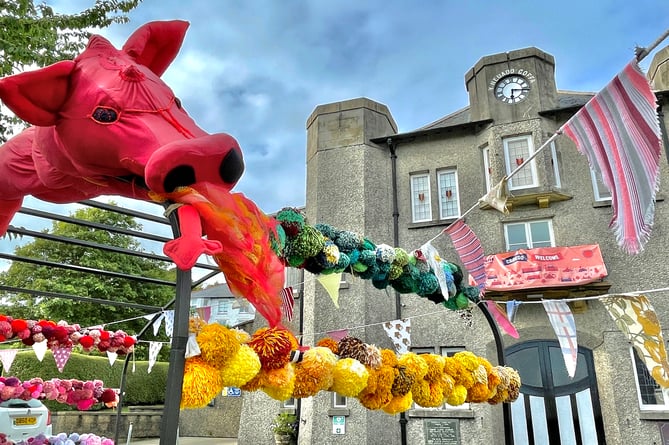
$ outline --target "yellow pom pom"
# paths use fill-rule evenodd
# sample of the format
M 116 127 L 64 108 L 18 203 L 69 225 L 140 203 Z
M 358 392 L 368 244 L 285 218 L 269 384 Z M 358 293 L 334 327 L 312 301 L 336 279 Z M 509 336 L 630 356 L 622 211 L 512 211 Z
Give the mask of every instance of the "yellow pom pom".
M 261 389 L 272 398 L 281 401 L 287 400 L 291 397 L 294 390 L 295 382 L 295 374 L 294 365 L 291 363 L 287 363 L 282 368 L 260 371 L 262 384 Z
M 316 347 L 310 349 L 304 353 L 303 359 L 295 365 L 295 384 L 293 396 L 297 398 L 301 398 L 313 396 L 319 391 L 328 389 L 333 384 L 333 377 L 332 373 L 337 363 L 337 358 L 331 350 L 325 347 Z
M 424 377 L 428 371 L 428 366 L 424 359 L 420 356 L 414 353 L 406 353 L 399 358 L 398 363 L 401 366 L 405 366 L 405 372 L 416 380 L 424 378 Z
M 369 373 L 366 367 L 356 359 L 350 358 L 345 358 L 338 361 L 333 371 L 333 383 L 329 390 L 346 397 L 356 397 L 366 387 L 369 377 Z
M 467 394 L 467 390 L 464 386 L 455 384 L 453 390 L 451 394 L 446 401 L 449 405 L 453 406 L 457 406 L 461 405 L 466 402 Z
M 219 369 L 223 368 L 227 360 L 231 358 L 238 350 L 240 346 L 237 336 L 233 331 L 217 323 L 204 325 L 196 339 L 201 351 L 201 358 L 211 365 Z
M 407 411 L 411 406 L 413 402 L 412 394 L 413 393 L 409 392 L 402 396 L 396 396 L 387 404 L 382 408 L 384 412 L 392 415 L 403 412 Z
M 253 349 L 246 345 L 242 345 L 235 355 L 229 360 L 220 372 L 223 386 L 241 387 L 255 377 L 261 369 L 261 364 L 259 358 Z
M 200 408 L 204 407 L 219 394 L 220 394 L 223 388 L 220 375 L 216 368 L 207 363 L 200 356 L 197 356 L 186 359 L 184 367 L 184 376 L 182 390 L 182 396 L 180 405 L 182 409 L 187 409 Z

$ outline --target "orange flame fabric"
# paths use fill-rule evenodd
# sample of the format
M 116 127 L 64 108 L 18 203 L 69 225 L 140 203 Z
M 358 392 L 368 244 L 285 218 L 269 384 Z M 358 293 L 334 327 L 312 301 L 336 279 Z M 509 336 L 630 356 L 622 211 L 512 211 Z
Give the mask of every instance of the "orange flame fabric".
M 193 206 L 202 218 L 204 232 L 209 240 L 221 241 L 222 251 L 213 255 L 214 259 L 225 276 L 231 292 L 237 296 L 246 298 L 267 321 L 271 328 L 281 323 L 281 307 L 280 293 L 284 283 L 284 265 L 271 246 L 271 236 L 278 240 L 277 229 L 278 221 L 264 214 L 253 202 L 240 193 L 230 193 L 211 184 L 199 184 L 196 188 L 184 187 L 164 196 L 172 201 Z

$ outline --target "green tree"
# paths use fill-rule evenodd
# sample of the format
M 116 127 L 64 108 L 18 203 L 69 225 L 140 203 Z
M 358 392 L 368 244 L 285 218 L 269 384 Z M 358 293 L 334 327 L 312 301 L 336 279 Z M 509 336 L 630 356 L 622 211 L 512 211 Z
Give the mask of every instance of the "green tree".
M 61 60 L 72 59 L 85 47 L 92 28 L 104 28 L 114 23 L 124 23 L 128 21 L 127 13 L 138 6 L 141 0 L 96 0 L 93 6 L 76 14 L 58 14 L 46 3 L 34 4 L 34 0 L 0 0 L 0 76 L 3 77 L 21 71 L 27 66 L 35 66 L 42 67 Z M 22 121 L 3 113 L 0 117 L 0 141 L 6 141 L 15 126 Z
M 58 221 L 54 221 L 51 229 L 43 232 L 93 243 L 92 247 L 38 238 L 15 249 L 15 255 L 58 263 L 172 282 L 176 280 L 176 271 L 171 264 L 160 260 L 101 249 L 96 246 L 109 246 L 140 252 L 142 248 L 138 240 L 130 235 Z M 175 296 L 174 286 L 47 266 L 20 261 L 14 261 L 8 270 L 0 273 L 0 284 L 17 288 L 46 291 L 77 296 L 162 307 Z M 122 329 L 130 334 L 137 334 L 147 323 L 143 316 L 149 314 L 146 310 L 61 298 L 42 297 L 22 292 L 10 293 L 5 292 L 0 311 L 15 318 L 61 320 L 84 327 L 110 324 L 105 329 L 112 330 Z M 140 232 L 142 227 L 133 217 L 116 212 L 89 207 L 77 210 L 72 214 L 73 218 Z M 167 341 L 167 337 L 153 338 L 153 331 L 149 330 L 147 338 L 151 340 Z

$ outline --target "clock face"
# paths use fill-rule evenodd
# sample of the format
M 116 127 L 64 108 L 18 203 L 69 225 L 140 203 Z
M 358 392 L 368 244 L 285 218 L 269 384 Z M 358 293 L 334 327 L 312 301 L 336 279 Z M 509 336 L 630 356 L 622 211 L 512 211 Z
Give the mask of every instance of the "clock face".
M 530 90 L 530 84 L 523 76 L 517 75 L 509 75 L 499 80 L 496 84 L 494 90 L 495 97 L 501 101 L 510 104 L 514 104 L 522 101 L 527 98 L 527 96 Z

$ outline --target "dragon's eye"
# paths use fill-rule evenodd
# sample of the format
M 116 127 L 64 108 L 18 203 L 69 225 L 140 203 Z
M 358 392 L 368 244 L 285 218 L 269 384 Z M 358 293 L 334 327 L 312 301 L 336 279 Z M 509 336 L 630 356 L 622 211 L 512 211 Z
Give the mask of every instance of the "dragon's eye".
M 182 104 L 180 99 L 176 97 L 174 99 L 176 105 L 178 109 L 182 109 Z
M 114 109 L 103 107 L 97 107 L 92 114 L 92 118 L 96 121 L 102 123 L 112 123 L 118 120 L 118 113 Z

